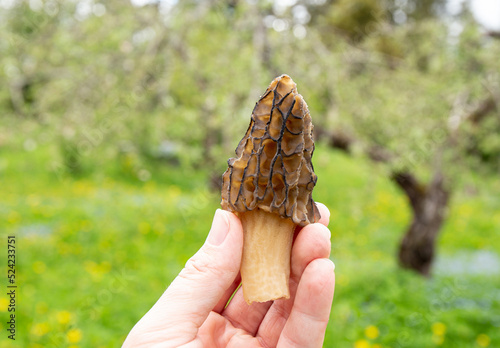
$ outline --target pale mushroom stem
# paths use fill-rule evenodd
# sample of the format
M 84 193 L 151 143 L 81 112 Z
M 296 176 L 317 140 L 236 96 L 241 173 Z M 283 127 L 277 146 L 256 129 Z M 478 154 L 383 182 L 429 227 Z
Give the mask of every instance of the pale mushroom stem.
M 243 293 L 246 303 L 267 301 L 290 297 L 289 285 L 290 269 L 290 257 L 295 225 L 290 219 L 283 218 L 276 214 L 266 212 L 257 208 L 257 209 L 238 214 L 242 222 L 244 237 L 244 241 L 241 271 Z

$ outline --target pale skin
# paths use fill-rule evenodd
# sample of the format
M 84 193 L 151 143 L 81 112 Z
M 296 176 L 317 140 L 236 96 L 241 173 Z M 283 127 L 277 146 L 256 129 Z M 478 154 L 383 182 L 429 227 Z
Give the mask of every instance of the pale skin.
M 239 272 L 243 239 L 241 223 L 237 216 L 227 211 L 217 210 L 209 235 L 205 243 L 197 253 L 193 256 L 157 302 L 134 327 L 122 347 L 322 347 L 326 328 L 330 314 L 335 284 L 334 265 L 329 259 L 331 247 L 330 240 L 330 232 L 327 227 L 330 215 L 326 206 L 317 203 L 321 216 L 320 222 L 303 227 L 297 234 L 292 248 L 290 285 L 291 299 L 248 304 L 244 300 L 241 287 L 237 290 L 229 304 L 227 302 L 240 284 Z

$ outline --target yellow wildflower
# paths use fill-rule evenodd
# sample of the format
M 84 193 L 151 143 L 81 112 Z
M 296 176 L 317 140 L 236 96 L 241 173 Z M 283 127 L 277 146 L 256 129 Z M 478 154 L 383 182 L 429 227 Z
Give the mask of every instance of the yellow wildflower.
M 481 347 L 487 347 L 489 346 L 491 341 L 490 337 L 485 334 L 479 334 L 476 340 L 477 344 Z
M 91 275 L 93 279 L 101 279 L 107 272 L 108 274 L 111 269 L 111 265 L 109 262 L 105 261 L 99 264 L 93 261 L 89 260 L 84 262 L 84 267 L 87 272 Z
M 71 320 L 72 318 L 72 314 L 68 311 L 64 310 L 56 313 L 56 318 L 59 323 L 63 325 L 64 325 L 68 324 Z
M 437 322 L 432 325 L 432 330 L 433 334 L 439 336 L 443 336 L 446 332 L 446 325 L 440 322 Z
M 6 298 L 2 297 L 1 299 L 0 297 L 0 312 L 6 312 L 8 308 L 9 302 L 10 301 Z
M 68 331 L 66 336 L 69 343 L 71 343 L 75 344 L 82 340 L 82 333 L 80 329 L 76 329 L 76 328 Z
M 357 340 L 354 345 L 354 348 L 369 348 L 371 347 L 370 343 L 366 340 L 362 339 L 358 340 Z
M 371 326 L 366 327 L 364 333 L 365 331 L 365 336 L 370 339 L 376 339 L 379 335 L 379 331 L 377 327 L 373 325 L 369 325 Z
M 38 323 L 32 326 L 31 332 L 36 336 L 42 336 L 46 334 L 50 331 L 50 327 L 48 323 L 46 322 L 42 322 L 44 323 Z

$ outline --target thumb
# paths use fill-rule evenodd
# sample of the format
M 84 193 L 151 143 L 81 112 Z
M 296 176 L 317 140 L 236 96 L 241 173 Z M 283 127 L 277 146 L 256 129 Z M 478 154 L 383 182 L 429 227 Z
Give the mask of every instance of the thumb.
M 239 272 L 242 252 L 243 234 L 240 220 L 232 213 L 218 209 L 215 214 L 211 229 L 205 243 L 195 255 L 189 259 L 184 268 L 171 284 L 162 296 L 151 310 L 155 312 L 155 322 L 166 328 L 189 328 L 190 333 L 195 334 L 206 319 L 210 312 L 216 305 L 237 276 Z

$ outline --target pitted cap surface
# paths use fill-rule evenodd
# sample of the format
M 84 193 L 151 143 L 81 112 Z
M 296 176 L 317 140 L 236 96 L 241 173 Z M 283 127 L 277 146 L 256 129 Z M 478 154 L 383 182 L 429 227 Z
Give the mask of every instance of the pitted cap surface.
M 317 180 L 311 160 L 314 149 L 312 134 L 313 126 L 308 108 L 301 95 L 297 93 L 296 85 L 288 75 L 282 75 L 274 80 L 256 104 L 251 117 L 251 121 L 245 135 L 236 149 L 236 157 L 229 159 L 228 168 L 223 176 L 222 198 L 221 205 L 223 209 L 235 212 L 244 212 L 258 208 L 290 219 L 296 224 L 302 226 L 319 221 L 320 214 L 312 198 L 312 192 Z

